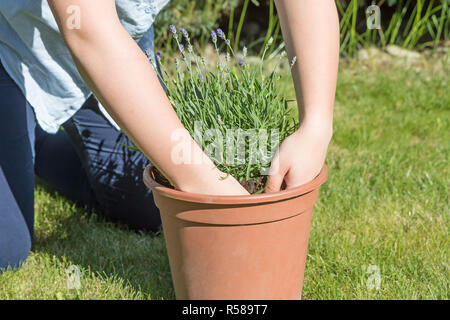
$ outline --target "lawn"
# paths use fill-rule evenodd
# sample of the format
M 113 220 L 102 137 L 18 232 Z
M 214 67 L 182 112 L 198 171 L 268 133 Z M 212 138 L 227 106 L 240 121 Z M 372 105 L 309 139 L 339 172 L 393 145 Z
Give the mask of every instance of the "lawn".
M 323 187 L 314 212 L 303 294 L 303 299 L 449 299 L 449 220 L 450 96 L 449 91 L 450 55 L 438 58 L 424 57 L 412 63 L 379 55 L 374 58 L 362 61 L 350 60 L 341 63 L 336 101 L 334 134 L 327 159 L 329 178 Z M 92 215 L 88 215 L 68 201 L 38 185 L 36 189 L 36 228 L 33 249 L 24 266 L 19 271 L 8 271 L 0 276 L 0 299 L 174 299 L 174 293 L 162 234 L 139 234 L 102 221 Z M 68 289 L 66 269 L 74 264 L 81 269 L 81 289 Z M 292 85 L 287 74 L 284 79 L 290 96 L 294 95 Z

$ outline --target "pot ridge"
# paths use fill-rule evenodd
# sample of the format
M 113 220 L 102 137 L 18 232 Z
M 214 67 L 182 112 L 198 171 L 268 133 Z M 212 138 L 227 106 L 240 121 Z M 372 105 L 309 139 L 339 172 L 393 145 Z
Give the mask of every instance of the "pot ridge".
M 160 184 L 151 178 L 150 172 L 151 164 L 144 169 L 143 178 L 145 185 L 165 197 L 188 202 L 208 204 L 236 205 L 239 204 L 249 204 L 247 205 L 275 202 L 301 196 L 318 189 L 326 180 L 328 175 L 328 169 L 326 165 L 323 166 L 319 174 L 314 179 L 307 183 L 297 187 L 273 193 L 266 193 L 254 195 L 221 196 L 204 194 L 190 193 L 166 187 Z

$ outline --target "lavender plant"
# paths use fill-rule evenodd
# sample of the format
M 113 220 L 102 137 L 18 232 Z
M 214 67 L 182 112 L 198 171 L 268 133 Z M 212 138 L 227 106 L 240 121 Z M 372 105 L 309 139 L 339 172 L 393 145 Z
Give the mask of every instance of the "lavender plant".
M 159 52 L 155 55 L 161 70 L 160 77 L 166 88 L 167 94 L 180 120 L 195 140 L 222 171 L 233 176 L 245 186 L 251 193 L 262 192 L 269 166 L 274 153 L 280 142 L 295 131 L 297 124 L 288 107 L 288 102 L 277 87 L 277 82 L 280 78 L 276 71 L 276 67 L 286 55 L 280 53 L 276 66 L 269 75 L 262 71 L 266 52 L 274 41 L 268 41 L 259 64 L 247 64 L 247 51 L 244 46 L 242 55 L 236 55 L 225 33 L 220 29 L 211 32 L 211 40 L 215 50 L 215 69 L 208 68 L 208 60 L 195 52 L 188 32 L 183 28 L 177 28 L 171 24 L 170 31 L 178 46 L 179 55 L 173 61 L 176 71 L 173 76 L 168 73 L 167 62 Z M 154 68 L 155 64 L 148 51 L 147 55 Z

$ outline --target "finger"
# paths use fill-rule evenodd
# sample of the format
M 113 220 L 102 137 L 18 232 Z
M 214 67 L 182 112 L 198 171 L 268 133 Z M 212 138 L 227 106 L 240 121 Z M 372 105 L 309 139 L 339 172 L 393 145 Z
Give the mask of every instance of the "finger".
M 287 171 L 288 171 L 287 168 L 281 167 L 275 160 L 271 167 L 270 172 L 265 191 L 265 193 L 269 193 L 276 192 L 280 191 L 282 185 Z M 276 163 L 276 167 L 275 169 L 274 163 Z
M 283 183 L 284 177 L 283 175 L 278 174 L 276 175 L 269 176 L 269 177 L 265 191 L 265 193 L 271 193 L 280 191 L 282 183 Z

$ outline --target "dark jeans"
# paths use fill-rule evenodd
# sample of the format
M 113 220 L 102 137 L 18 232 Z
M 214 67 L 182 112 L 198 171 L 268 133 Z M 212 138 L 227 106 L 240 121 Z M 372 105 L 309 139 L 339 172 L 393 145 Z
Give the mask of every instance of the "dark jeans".
M 128 225 L 132 229 L 157 231 L 161 223 L 159 212 L 154 203 L 152 193 L 142 182 L 142 171 L 149 162 L 141 153 L 125 148 L 122 144 L 133 145 L 124 133 L 114 128 L 102 114 L 94 97 L 89 98 L 78 112 L 64 124 L 62 129 L 55 135 L 44 132 L 36 123 L 34 112 L 19 89 L 0 63 L 0 270 L 10 267 L 18 267 L 26 258 L 30 250 L 33 237 L 34 213 L 34 186 L 35 174 L 62 195 L 88 209 L 92 209 L 107 220 Z

